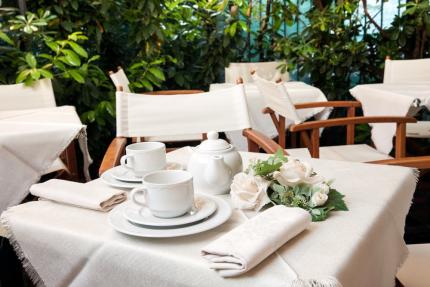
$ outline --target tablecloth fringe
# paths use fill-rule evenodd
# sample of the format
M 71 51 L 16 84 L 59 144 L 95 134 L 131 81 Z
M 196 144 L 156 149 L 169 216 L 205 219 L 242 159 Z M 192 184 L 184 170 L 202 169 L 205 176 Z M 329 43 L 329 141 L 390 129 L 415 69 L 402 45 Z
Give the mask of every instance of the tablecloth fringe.
M 45 284 L 31 263 L 22 250 L 12 231 L 8 222 L 7 215 L 8 211 L 4 211 L 1 216 L 0 220 L 0 224 L 4 229 L 6 233 L 5 235 L 8 240 L 10 244 L 13 248 L 25 271 L 35 286 L 40 287 L 44 287 Z
M 342 285 L 336 278 L 332 277 L 328 277 L 324 279 L 317 279 L 319 280 L 313 279 L 296 279 L 292 281 L 289 285 L 291 287 L 342 287 Z
M 88 183 L 91 179 L 89 171 L 89 167 L 92 163 L 93 161 L 89 153 L 88 148 L 88 142 L 86 126 L 84 126 L 79 133 L 77 139 L 78 137 L 78 143 L 83 155 L 83 171 L 85 179 Z

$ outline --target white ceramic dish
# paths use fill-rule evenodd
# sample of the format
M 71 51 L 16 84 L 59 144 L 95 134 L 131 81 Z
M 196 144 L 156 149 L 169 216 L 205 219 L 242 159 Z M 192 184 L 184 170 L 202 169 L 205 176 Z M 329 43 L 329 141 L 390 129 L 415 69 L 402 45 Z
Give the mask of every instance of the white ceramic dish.
M 124 167 L 120 165 L 115 167 L 111 169 L 111 174 L 110 174 L 114 179 L 126 182 L 132 182 L 139 183 L 142 181 L 142 177 L 136 176 L 134 172 L 131 170 Z M 184 168 L 181 164 L 174 162 L 167 162 L 167 164 L 165 168 L 167 170 L 180 170 Z
M 205 195 L 196 195 L 194 200 L 196 209 L 194 213 L 187 213 L 182 216 L 171 218 L 161 218 L 153 216 L 149 210 L 149 209 L 133 203 L 131 201 L 127 203 L 124 209 L 124 217 L 133 223 L 147 226 L 152 227 L 169 227 L 194 223 L 204 219 L 214 213 L 217 207 L 217 205 L 212 198 Z
M 221 198 L 213 197 L 209 197 L 217 204 L 217 210 L 208 219 L 198 223 L 198 224 L 175 228 L 159 228 L 157 229 L 134 224 L 128 221 L 124 216 L 124 210 L 128 203 L 121 204 L 114 208 L 109 214 L 109 223 L 115 230 L 121 233 L 133 236 L 151 238 L 165 238 L 185 236 L 200 233 L 214 228 L 222 224 L 228 220 L 232 214 L 232 210 L 228 203 Z

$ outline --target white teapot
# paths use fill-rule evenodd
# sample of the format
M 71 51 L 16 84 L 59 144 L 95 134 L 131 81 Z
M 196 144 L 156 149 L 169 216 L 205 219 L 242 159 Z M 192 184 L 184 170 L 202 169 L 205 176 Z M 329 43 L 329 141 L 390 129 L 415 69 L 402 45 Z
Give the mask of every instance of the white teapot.
M 216 195 L 228 193 L 234 175 L 242 171 L 242 159 L 240 155 L 231 144 L 222 139 L 218 139 L 218 133 L 212 131 L 207 134 L 208 139 L 202 142 L 200 145 L 193 149 L 193 153 L 188 163 L 187 170 L 193 174 L 194 184 L 199 191 Z

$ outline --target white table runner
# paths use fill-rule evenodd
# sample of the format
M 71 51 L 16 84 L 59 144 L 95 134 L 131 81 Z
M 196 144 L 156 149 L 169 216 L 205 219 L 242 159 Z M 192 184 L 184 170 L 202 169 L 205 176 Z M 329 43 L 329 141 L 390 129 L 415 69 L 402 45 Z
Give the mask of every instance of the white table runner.
M 333 186 L 346 195 L 346 199 L 350 212 L 335 212 L 324 222 L 312 223 L 309 229 L 287 243 L 250 272 L 236 278 L 224 279 L 208 268 L 208 264 L 200 255 L 200 249 L 244 220 L 242 212 L 236 211 L 227 223 L 213 230 L 188 237 L 165 239 L 147 239 L 130 237 L 116 232 L 108 225 L 106 213 L 99 212 L 62 205 L 47 201 L 32 202 L 11 208 L 2 214 L 2 222 L 8 228 L 12 242 L 22 257 L 28 270 L 33 270 L 32 276 L 47 286 L 246 286 L 287 286 L 292 277 L 287 268 L 292 268 L 301 279 L 336 277 L 345 287 L 366 286 L 393 286 L 396 272 L 406 256 L 407 249 L 403 239 L 404 224 L 416 183 L 414 170 L 401 167 L 372 165 L 368 164 L 309 159 L 317 172 L 327 178 L 336 178 Z M 167 155 L 169 160 L 185 164 L 189 157 L 188 149 L 181 149 Z M 245 163 L 251 158 L 265 158 L 265 154 L 241 153 Z M 99 179 L 86 184 L 98 186 L 104 185 Z
M 262 113 L 262 109 L 266 107 L 263 97 L 255 84 L 250 83 L 248 84 L 244 84 L 249 114 L 252 128 L 261 132 L 267 136 L 274 137 L 278 135 L 278 133 L 270 117 Z M 285 85 L 293 103 L 296 104 L 308 102 L 320 102 L 327 101 L 327 99 L 323 93 L 319 89 L 301 82 L 286 82 Z M 305 109 L 297 110 L 298 116 L 304 120 L 308 119 L 314 116 L 318 119 L 326 119 L 330 116 L 331 108 L 313 108 L 311 109 Z M 227 137 L 236 148 L 243 151 L 247 151 L 247 144 L 246 140 L 242 135 L 242 131 L 235 131 L 231 132 L 226 132 Z M 210 84 L 210 90 L 224 89 L 234 86 L 234 84 L 223 83 L 223 84 Z M 287 120 L 286 127 L 293 123 Z
M 413 116 L 418 110 L 416 107 L 426 106 L 430 110 L 430 83 L 420 83 L 416 84 L 374 84 L 358 85 L 350 90 L 353 97 L 362 103 L 363 112 L 365 116 Z M 389 154 L 393 147 L 392 141 L 395 134 L 396 124 L 387 124 L 383 123 L 381 124 L 372 124 L 372 139 L 377 149 L 385 154 Z
M 2 188 L 0 191 L 0 211 L 4 210 L 8 207 L 17 204 L 23 200 L 28 193 L 29 187 L 33 184 L 38 181 L 41 175 L 50 168 L 53 163 L 69 144 L 73 139 L 78 138 L 84 155 L 87 160 L 85 162 L 86 176 L 88 176 L 88 166 L 90 162 L 86 142 L 86 137 L 85 126 L 82 125 L 77 115 L 74 107 L 68 106 L 63 107 L 47 108 L 31 110 L 8 111 L 0 112 L 0 185 Z

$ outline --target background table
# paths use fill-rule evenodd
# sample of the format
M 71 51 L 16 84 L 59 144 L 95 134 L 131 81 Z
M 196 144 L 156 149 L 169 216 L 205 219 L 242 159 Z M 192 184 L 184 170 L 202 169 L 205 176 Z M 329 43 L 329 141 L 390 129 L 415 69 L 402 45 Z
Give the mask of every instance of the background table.
M 90 159 L 88 154 L 85 127 L 81 122 L 74 107 L 68 106 L 47 108 L 28 110 L 6 111 L 0 112 L 0 186 L 2 187 L 0 191 L 0 212 L 4 210 L 9 206 L 20 203 L 28 193 L 29 187 L 40 179 L 40 176 L 49 171 L 54 162 L 59 156 L 75 138 L 79 139 L 82 150 L 86 160 L 84 159 L 86 175 L 88 176 L 87 170 Z
M 11 239 L 33 277 L 43 281 L 48 286 L 274 286 L 285 286 L 289 276 L 286 269 L 291 268 L 303 279 L 335 276 L 345 287 L 364 286 L 394 286 L 394 280 L 397 270 L 407 255 L 407 249 L 403 239 L 405 220 L 416 184 L 416 178 L 413 169 L 398 167 L 309 159 L 317 172 L 329 179 L 336 179 L 333 186 L 346 195 L 349 212 L 335 212 L 324 222 L 312 223 L 310 228 L 283 246 L 254 269 L 240 277 L 224 279 L 208 268 L 208 264 L 200 255 L 201 248 L 245 220 L 242 211 L 234 211 L 232 218 L 223 225 L 210 231 L 187 237 L 164 239 L 149 239 L 130 237 L 114 231 L 108 224 L 108 214 L 45 201 L 32 202 L 11 208 L 2 215 L 2 221 L 12 234 Z M 168 160 L 185 164 L 190 156 L 188 149 L 180 149 L 168 154 Z M 241 153 L 245 163 L 250 159 L 268 157 L 264 154 Z M 86 184 L 96 186 L 104 186 L 99 179 Z
M 278 135 L 278 133 L 269 115 L 262 113 L 262 109 L 266 107 L 264 99 L 255 84 L 250 83 L 248 84 L 244 84 L 251 124 L 252 128 L 259 131 L 272 138 Z M 309 102 L 318 102 L 327 101 L 327 99 L 320 89 L 301 82 L 286 82 L 285 85 L 290 97 L 294 104 Z M 302 109 L 297 111 L 299 117 L 304 120 L 308 119 L 314 116 L 318 119 L 326 119 L 330 116 L 331 108 L 314 108 L 312 109 Z M 247 144 L 246 140 L 242 135 L 241 131 L 234 131 L 232 132 L 226 132 L 227 136 L 233 145 L 240 150 L 245 151 L 247 150 Z M 224 84 L 211 84 L 210 90 L 222 89 L 231 87 L 235 84 L 222 83 Z M 286 127 L 293 123 L 287 119 Z
M 430 81 L 429 83 L 409 84 L 374 84 L 358 85 L 350 90 L 351 95 L 356 99 L 362 103 L 363 112 L 365 116 L 413 116 L 418 112 L 421 107 L 425 107 L 430 108 Z M 383 123 L 381 124 L 372 124 L 372 139 L 377 149 L 386 154 L 390 153 L 393 147 L 392 140 L 395 134 L 396 124 L 387 124 Z

